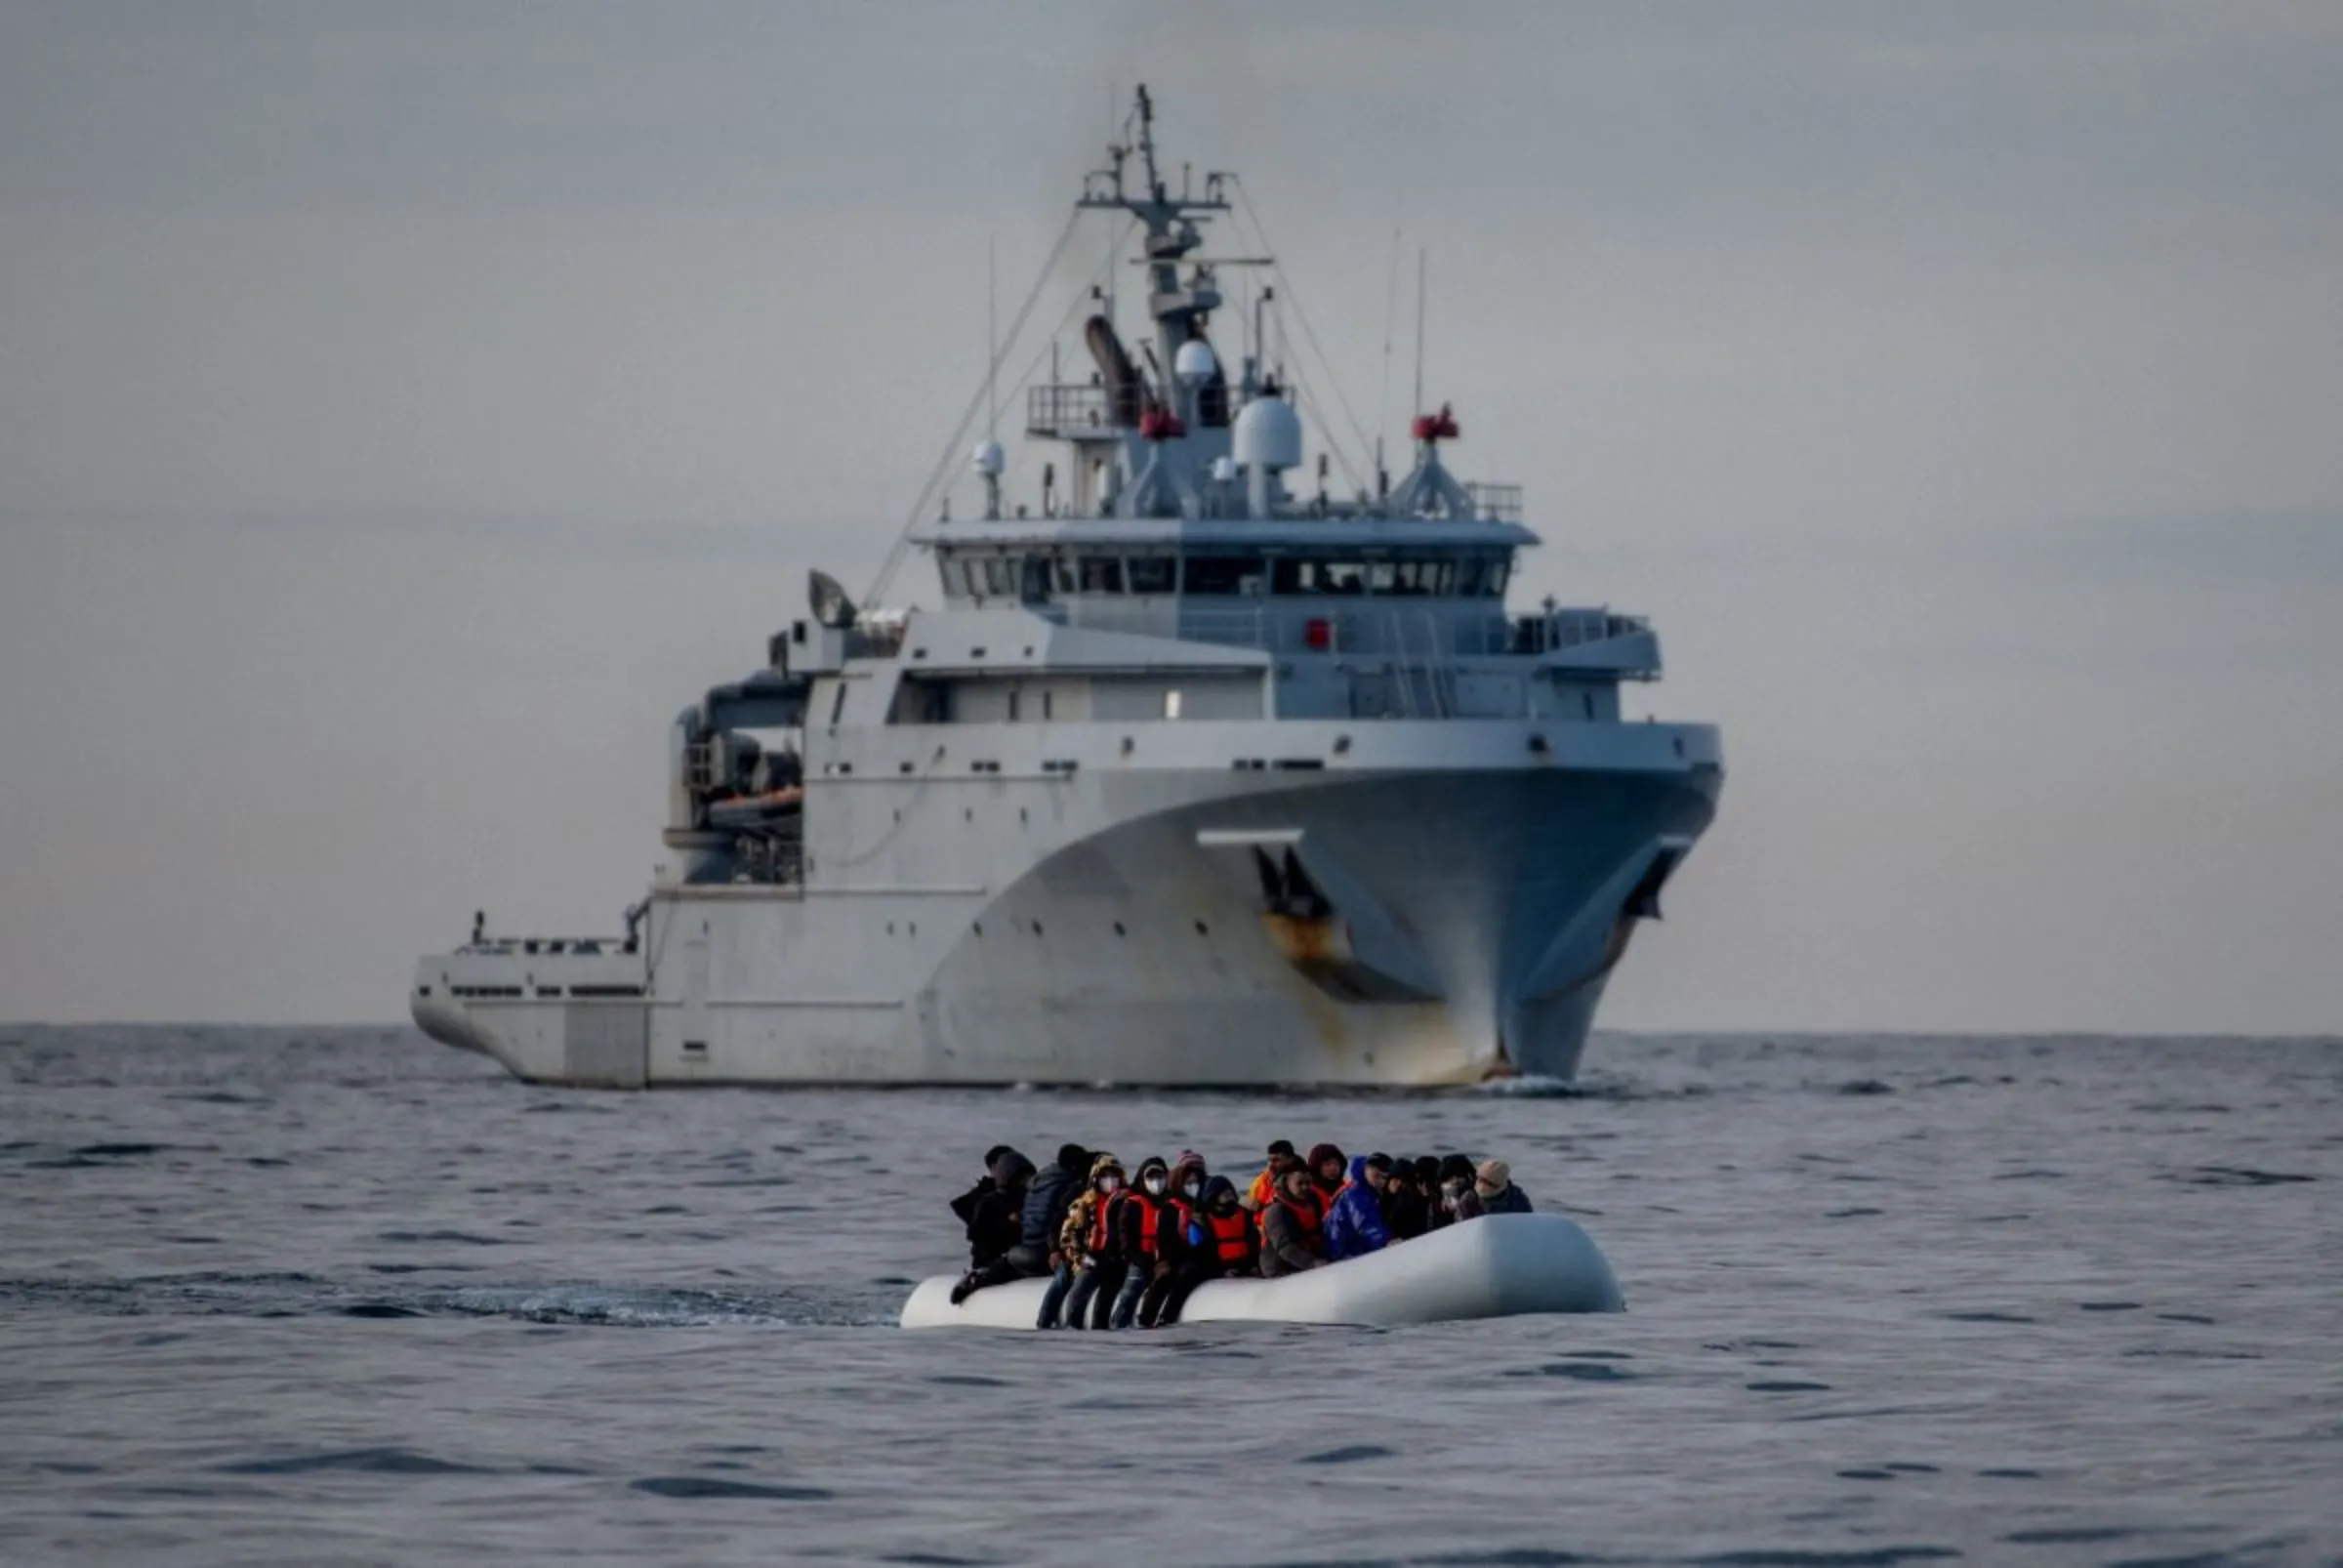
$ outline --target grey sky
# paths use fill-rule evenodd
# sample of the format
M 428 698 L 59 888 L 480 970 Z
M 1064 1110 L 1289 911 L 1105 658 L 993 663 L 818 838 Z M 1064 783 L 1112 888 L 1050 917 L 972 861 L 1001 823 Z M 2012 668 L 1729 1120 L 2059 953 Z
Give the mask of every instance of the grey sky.
M 869 579 L 981 370 L 986 239 L 1013 301 L 1104 140 L 1112 89 L 1149 81 L 1172 157 L 1242 170 L 1363 422 L 1399 428 L 1409 365 L 1382 361 L 1395 228 L 1432 253 L 1428 394 L 1458 404 L 1467 472 L 1525 483 L 1543 537 L 1525 591 L 1656 614 L 1672 671 L 1638 706 L 1725 724 L 1731 771 L 1723 814 L 1616 984 L 1605 1022 L 1645 1027 L 2337 1031 L 2343 1016 L 2343 8 L 2308 5 L 1156 7 L 19 4 L 0 14 L 0 1017 L 325 1019 L 396 1016 L 412 953 L 458 937 L 475 904 L 511 927 L 606 929 L 656 859 L 664 722 L 799 610 L 805 565 Z M 935 598 L 920 560 L 899 597 Z

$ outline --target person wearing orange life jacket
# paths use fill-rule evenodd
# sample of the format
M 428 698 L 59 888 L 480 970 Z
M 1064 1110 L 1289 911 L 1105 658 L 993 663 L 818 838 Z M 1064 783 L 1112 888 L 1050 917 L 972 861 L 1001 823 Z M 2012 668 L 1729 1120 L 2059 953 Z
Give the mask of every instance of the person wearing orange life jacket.
M 1110 1310 L 1110 1328 L 1125 1329 L 1131 1326 L 1160 1256 L 1160 1233 L 1169 1211 L 1169 1170 L 1162 1157 L 1150 1155 L 1138 1165 L 1130 1187 L 1115 1208 L 1111 1231 L 1113 1243 L 1128 1268 Z
M 1319 1200 L 1322 1215 L 1330 1208 L 1348 1176 L 1348 1159 L 1339 1147 L 1329 1142 L 1321 1142 L 1311 1147 L 1305 1163 Z
M 1258 1273 L 1258 1242 L 1254 1217 L 1243 1209 L 1235 1184 L 1223 1176 L 1208 1179 L 1190 1230 L 1195 1241 L 1184 1263 L 1176 1270 L 1158 1321 L 1159 1326 L 1176 1323 L 1190 1295 L 1199 1285 L 1213 1279 Z
M 1277 1278 L 1325 1265 L 1322 1238 L 1323 1213 L 1308 1170 L 1297 1167 L 1281 1176 L 1273 1202 L 1261 1213 L 1259 1269 L 1264 1278 Z
M 1164 1308 L 1180 1279 L 1194 1271 L 1199 1254 L 1207 1250 L 1198 1219 L 1208 1174 L 1205 1159 L 1193 1150 L 1183 1150 L 1168 1173 L 1166 1211 L 1158 1229 L 1157 1264 L 1137 1309 L 1136 1322 L 1147 1329 L 1164 1325 Z
M 1264 1166 L 1254 1177 L 1241 1201 L 1243 1208 L 1256 1216 L 1273 1200 L 1276 1179 L 1285 1171 L 1300 1164 L 1299 1157 L 1293 1143 L 1287 1139 L 1281 1138 L 1271 1142 L 1267 1147 Z
M 1088 1328 L 1106 1330 L 1113 1304 L 1127 1271 L 1115 1233 L 1115 1210 L 1124 1196 L 1125 1172 L 1111 1155 L 1100 1155 L 1092 1166 L 1089 1191 L 1075 1204 L 1061 1232 L 1061 1250 L 1075 1261 L 1075 1277 L 1060 1317 L 1061 1326 L 1076 1329 Z

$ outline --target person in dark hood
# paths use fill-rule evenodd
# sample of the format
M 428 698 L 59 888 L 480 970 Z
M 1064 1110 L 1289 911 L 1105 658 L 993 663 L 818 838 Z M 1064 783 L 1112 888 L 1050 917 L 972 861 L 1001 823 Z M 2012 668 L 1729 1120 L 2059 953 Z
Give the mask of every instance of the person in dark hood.
M 1158 1250 L 1153 1275 L 1138 1306 L 1136 1318 L 1141 1327 L 1156 1327 L 1162 1324 L 1165 1305 L 1181 1278 L 1193 1271 L 1198 1254 L 1207 1250 L 1197 1221 L 1209 1174 L 1204 1159 L 1193 1151 L 1184 1149 L 1168 1174 L 1165 1209 L 1157 1232 Z
M 1309 1172 L 1296 1167 L 1280 1177 L 1274 1199 L 1260 1216 L 1259 1270 L 1264 1277 L 1276 1278 L 1322 1266 L 1326 1263 L 1320 1237 L 1324 1217 Z
M 1006 1149 L 992 1163 L 987 1176 L 993 1187 L 975 1201 L 966 1226 L 971 1259 L 969 1271 L 954 1289 L 953 1299 L 957 1303 L 980 1286 L 1018 1277 L 1027 1271 L 1020 1261 L 1009 1260 L 1021 1244 L 1023 1212 L 1033 1169 L 1030 1161 L 1013 1149 Z
M 1485 1210 L 1473 1188 L 1477 1173 L 1471 1161 L 1461 1154 L 1451 1154 L 1443 1158 L 1440 1172 L 1441 1185 L 1438 1201 L 1448 1223 L 1481 1217 Z
M 1161 1255 L 1160 1235 L 1171 1210 L 1169 1169 L 1161 1156 L 1151 1155 L 1141 1162 L 1123 1200 L 1117 1207 L 1112 1233 L 1128 1270 L 1115 1298 L 1109 1320 L 1111 1329 L 1126 1329 L 1132 1325 Z
M 1451 1222 L 1442 1208 L 1441 1161 L 1434 1155 L 1422 1155 L 1415 1161 L 1416 1185 L 1423 1202 L 1425 1233 Z
M 1415 1162 L 1403 1156 L 1391 1165 L 1383 1190 L 1383 1206 L 1385 1224 L 1394 1242 L 1417 1238 L 1428 1229 L 1425 1196 L 1417 1179 Z
M 1060 1147 L 1053 1162 L 1036 1175 L 1029 1189 L 1024 1212 L 1022 1245 L 1040 1252 L 1048 1267 L 1055 1267 L 1057 1237 L 1067 1212 L 1087 1182 L 1091 1156 L 1081 1144 L 1069 1143 Z
M 950 1208 L 966 1226 L 972 1220 L 976 1205 L 986 1195 L 998 1189 L 998 1183 L 992 1171 L 1003 1155 L 1017 1152 L 1008 1145 L 997 1145 L 986 1151 L 983 1160 L 984 1173 L 967 1191 L 950 1200 Z
M 1089 1155 L 1077 1144 L 1062 1145 L 1054 1163 L 1032 1176 L 1022 1193 L 1018 1242 L 983 1268 L 976 1269 L 955 1287 L 952 1298 L 956 1304 L 975 1291 L 1014 1279 L 1052 1273 L 1058 1260 L 1055 1248 L 1058 1229 L 1087 1174 Z
M 1371 1166 L 1370 1157 L 1362 1156 L 1351 1161 L 1347 1177 L 1327 1209 L 1322 1234 L 1323 1251 L 1328 1261 L 1337 1261 L 1378 1251 L 1388 1244 L 1391 1238 L 1382 1217 L 1377 1179 L 1380 1173 Z
M 1225 1176 L 1214 1176 L 1206 1182 L 1191 1227 L 1191 1244 L 1183 1261 L 1175 1271 L 1157 1322 L 1159 1327 L 1176 1323 L 1187 1300 L 1198 1285 L 1213 1279 L 1258 1272 L 1258 1242 L 1254 1217 L 1245 1210 L 1235 1184 Z
M 1349 1162 L 1339 1147 L 1328 1142 L 1322 1142 L 1311 1147 L 1305 1162 L 1323 1216 L 1347 1178 Z

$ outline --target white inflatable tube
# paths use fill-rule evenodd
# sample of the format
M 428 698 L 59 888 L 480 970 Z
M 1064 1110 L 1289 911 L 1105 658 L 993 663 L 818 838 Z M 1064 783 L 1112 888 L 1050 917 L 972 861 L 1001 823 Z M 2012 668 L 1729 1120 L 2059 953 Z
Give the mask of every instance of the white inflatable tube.
M 1383 1327 L 1525 1314 L 1624 1311 L 1623 1298 L 1606 1259 L 1579 1224 L 1557 1215 L 1498 1215 L 1457 1224 L 1360 1258 L 1278 1279 L 1234 1278 L 1208 1282 L 1191 1294 L 1181 1322 L 1261 1321 Z M 976 1292 L 957 1307 L 949 1300 L 955 1277 L 937 1275 L 919 1284 L 902 1310 L 902 1328 L 1034 1329 L 1048 1280 L 1019 1280 Z

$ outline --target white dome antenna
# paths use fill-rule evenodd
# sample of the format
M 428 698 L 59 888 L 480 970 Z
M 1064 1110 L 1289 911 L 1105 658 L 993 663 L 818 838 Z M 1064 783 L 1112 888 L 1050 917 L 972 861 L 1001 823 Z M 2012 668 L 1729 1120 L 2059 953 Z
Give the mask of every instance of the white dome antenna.
M 1263 517 L 1270 516 L 1280 485 L 1276 475 L 1286 470 L 1299 466 L 1302 460 L 1302 428 L 1296 412 L 1280 396 L 1262 395 L 1248 402 L 1237 417 L 1232 434 L 1233 457 L 1247 476 L 1249 505 L 1253 516 Z
M 1000 502 L 1000 478 L 1006 467 L 1006 452 L 998 440 L 988 437 L 975 445 L 971 452 L 970 464 L 983 478 L 986 494 L 985 517 L 989 520 L 998 520 L 1001 515 Z

